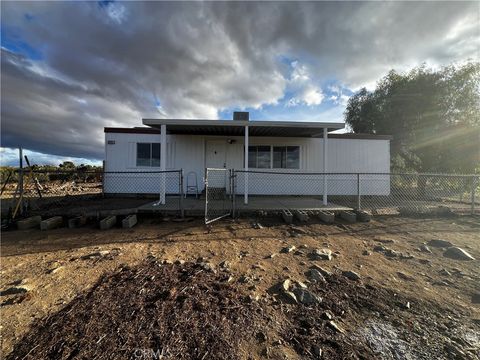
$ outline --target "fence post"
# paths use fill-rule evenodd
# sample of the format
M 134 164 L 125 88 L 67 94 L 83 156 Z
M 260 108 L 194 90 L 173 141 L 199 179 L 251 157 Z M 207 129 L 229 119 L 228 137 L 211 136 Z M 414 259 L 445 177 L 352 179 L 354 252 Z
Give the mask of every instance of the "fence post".
M 357 210 L 361 210 L 361 199 L 360 182 L 360 173 L 357 173 Z
M 235 179 L 236 181 L 235 174 L 235 170 L 233 169 L 231 169 L 232 178 L 231 182 L 232 202 L 232 218 L 235 219 L 236 201 L 236 186 Z
M 24 173 L 23 168 L 23 151 L 22 147 L 19 147 L 19 192 L 20 196 L 19 198 L 20 214 L 24 215 L 23 202 L 24 185 L 23 178 Z
M 102 163 L 102 175 L 101 179 L 102 183 L 102 198 L 106 197 L 105 196 L 105 160 L 103 160 Z
M 472 180 L 471 197 L 471 215 L 474 215 L 475 211 L 475 197 L 477 182 L 477 178 L 476 176 L 472 176 Z
M 184 211 L 183 200 L 184 196 L 183 187 L 184 189 L 183 182 L 184 179 L 183 174 L 183 169 L 180 169 L 179 174 L 179 189 L 180 201 L 179 199 L 180 205 L 180 212 L 181 218 L 184 218 Z

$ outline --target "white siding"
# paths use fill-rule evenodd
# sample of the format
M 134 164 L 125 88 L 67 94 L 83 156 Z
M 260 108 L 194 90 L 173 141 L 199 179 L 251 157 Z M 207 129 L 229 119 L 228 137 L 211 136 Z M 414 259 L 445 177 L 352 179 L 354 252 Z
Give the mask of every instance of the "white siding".
M 343 172 L 388 173 L 390 169 L 390 140 L 354 139 L 342 139 L 328 138 L 328 172 Z M 226 168 L 242 169 L 244 156 L 243 147 L 243 137 L 167 135 L 167 169 L 183 169 L 184 175 L 191 171 L 196 173 L 200 191 L 203 190 L 203 182 L 205 166 L 205 144 L 210 139 L 234 140 L 226 144 Z M 105 167 L 106 171 L 154 171 L 160 168 L 136 167 L 136 142 L 160 142 L 160 135 L 117 133 L 105 133 L 106 147 Z M 318 195 L 323 193 L 323 179 L 319 176 L 303 176 L 259 175 L 249 174 L 249 194 L 259 194 Z M 323 138 L 288 138 L 250 137 L 250 145 L 293 145 L 300 146 L 300 169 L 291 170 L 281 169 L 258 169 L 260 170 L 290 172 L 324 172 L 323 155 Z M 105 192 L 132 193 L 158 193 L 159 189 L 158 181 L 149 179 L 142 175 L 130 174 L 122 179 L 120 175 L 115 175 L 115 181 L 106 181 Z M 328 194 L 333 195 L 353 195 L 357 192 L 356 175 L 328 175 Z M 389 177 L 376 177 L 370 181 L 362 181 L 362 194 L 389 194 Z M 178 181 L 167 181 L 167 192 L 178 192 Z M 243 177 L 239 175 L 237 183 L 237 192 L 243 192 Z M 108 145 L 108 140 L 115 140 L 115 145 Z

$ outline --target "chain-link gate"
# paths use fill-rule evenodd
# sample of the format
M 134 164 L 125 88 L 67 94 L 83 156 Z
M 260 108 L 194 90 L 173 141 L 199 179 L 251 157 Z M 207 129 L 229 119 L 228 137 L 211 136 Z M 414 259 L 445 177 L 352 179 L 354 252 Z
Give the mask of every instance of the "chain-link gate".
M 232 205 L 230 194 L 231 178 L 231 171 L 223 168 L 215 169 L 217 168 L 207 168 L 205 172 L 205 223 L 208 224 L 220 219 L 231 215 Z

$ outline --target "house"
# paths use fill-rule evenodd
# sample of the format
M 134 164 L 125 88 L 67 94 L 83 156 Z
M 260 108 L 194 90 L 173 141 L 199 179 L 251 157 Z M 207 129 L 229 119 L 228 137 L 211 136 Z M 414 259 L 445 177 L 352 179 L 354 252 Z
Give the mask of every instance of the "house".
M 323 203 L 327 204 L 327 195 L 353 195 L 357 193 L 356 173 L 383 173 L 383 177 L 376 176 L 375 181 L 367 182 L 361 192 L 368 195 L 387 195 L 389 191 L 390 151 L 390 136 L 385 136 L 331 133 L 344 127 L 344 123 L 288 121 L 250 121 L 247 113 L 234 113 L 234 120 L 142 119 L 145 127 L 125 128 L 105 128 L 105 172 L 104 193 L 109 194 L 160 194 L 160 202 L 165 203 L 165 195 L 187 192 L 187 180 L 192 184 L 196 181 L 199 192 L 204 191 L 204 180 L 207 168 L 218 169 L 236 170 L 235 194 L 244 196 L 246 203 L 250 195 L 317 195 L 323 197 Z M 224 175 L 220 180 L 211 179 L 210 186 L 223 186 L 231 194 L 231 184 Z M 180 168 L 183 172 L 183 185 L 178 176 Z M 216 181 L 220 181 L 220 185 L 211 185 Z

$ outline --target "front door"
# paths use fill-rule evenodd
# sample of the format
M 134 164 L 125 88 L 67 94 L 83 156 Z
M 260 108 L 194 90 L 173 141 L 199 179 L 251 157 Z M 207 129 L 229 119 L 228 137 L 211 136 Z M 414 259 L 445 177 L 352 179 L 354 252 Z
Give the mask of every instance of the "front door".
M 206 147 L 205 168 L 213 170 L 216 169 L 226 169 L 227 165 L 226 162 L 226 140 L 207 140 Z M 214 188 L 223 189 L 222 191 L 227 191 L 228 186 L 228 182 L 227 171 L 216 171 L 218 172 L 213 172 L 209 178 L 208 185 L 209 187 Z
M 205 168 L 218 168 L 216 169 L 226 168 L 226 140 L 207 140 L 206 145 L 206 161 Z

